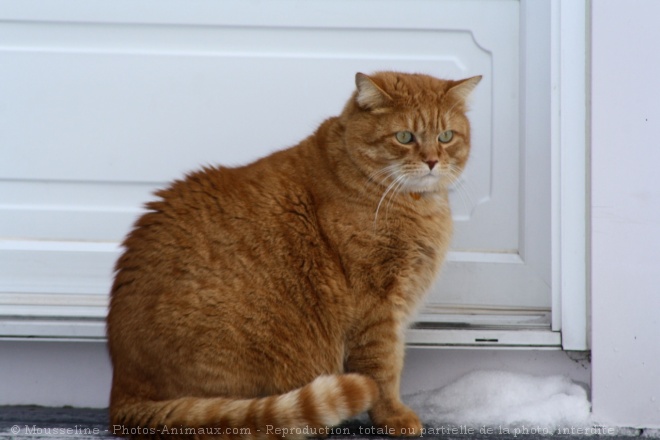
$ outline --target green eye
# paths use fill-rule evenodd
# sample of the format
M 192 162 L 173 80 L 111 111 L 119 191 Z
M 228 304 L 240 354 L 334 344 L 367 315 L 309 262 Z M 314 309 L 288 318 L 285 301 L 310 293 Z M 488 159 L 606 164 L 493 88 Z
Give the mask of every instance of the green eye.
M 447 130 L 439 135 L 438 140 L 442 143 L 446 143 L 450 142 L 453 138 L 453 135 L 455 133 L 451 130 Z
M 397 141 L 403 144 L 407 144 L 411 143 L 414 139 L 414 135 L 411 132 L 407 131 L 401 131 L 396 133 L 396 137 Z

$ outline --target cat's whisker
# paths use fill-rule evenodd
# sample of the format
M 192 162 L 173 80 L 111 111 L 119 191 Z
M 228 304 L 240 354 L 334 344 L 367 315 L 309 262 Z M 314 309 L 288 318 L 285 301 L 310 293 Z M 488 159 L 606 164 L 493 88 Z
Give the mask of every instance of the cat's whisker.
M 399 175 L 391 182 L 385 190 L 379 201 L 379 203 L 376 210 L 376 218 L 377 216 L 380 208 L 383 202 L 386 198 L 386 197 L 394 187 L 398 185 L 399 183 L 404 177 L 403 175 Z
M 453 179 L 456 183 L 456 188 L 459 189 L 464 190 L 467 196 L 471 202 L 475 199 L 471 196 L 474 192 L 474 187 L 472 186 L 473 182 L 469 180 L 462 179 L 461 176 L 463 177 L 462 170 L 452 165 L 452 171 L 451 169 Z
M 398 186 L 402 176 L 399 175 L 400 168 L 400 164 L 392 164 L 376 171 L 370 174 L 367 181 L 376 183 L 383 186 L 388 185 L 382 195 L 376 210 L 374 221 L 374 226 L 376 224 L 380 208 L 388 193 L 392 192 L 393 189 Z M 386 183 L 390 180 L 389 184 Z
M 370 182 L 375 182 L 380 184 L 384 184 L 384 182 L 388 177 L 390 178 L 395 176 L 398 169 L 400 165 L 392 164 L 374 172 L 374 173 L 370 174 L 367 181 Z M 378 179 L 382 176 L 384 176 L 383 180 Z
M 384 192 L 379 202 L 375 213 L 374 222 L 374 227 L 376 226 L 378 217 L 379 211 L 383 202 L 390 191 L 394 188 L 400 185 L 401 181 L 405 179 L 405 175 L 399 175 L 391 182 Z
M 367 182 L 371 182 L 375 183 L 378 187 L 387 187 L 393 184 L 397 177 L 399 173 L 399 166 L 395 164 L 394 165 L 390 165 L 373 173 L 368 177 Z
M 459 185 L 455 186 L 454 185 L 455 192 L 460 200 L 463 207 L 465 211 L 470 211 L 471 204 L 471 200 L 469 196 L 464 192 L 463 188 Z
M 461 170 L 452 165 L 448 166 L 447 173 L 454 182 L 452 185 L 452 188 L 458 196 L 462 203 L 463 207 L 465 211 L 469 212 L 474 204 L 474 200 L 468 187 L 469 182 L 460 179 Z
M 392 191 L 388 202 L 386 208 L 385 213 L 386 211 L 385 217 L 387 221 L 389 211 L 392 204 L 395 196 L 397 196 L 406 185 L 409 179 L 407 175 L 403 174 L 399 180 L 398 184 L 394 187 Z

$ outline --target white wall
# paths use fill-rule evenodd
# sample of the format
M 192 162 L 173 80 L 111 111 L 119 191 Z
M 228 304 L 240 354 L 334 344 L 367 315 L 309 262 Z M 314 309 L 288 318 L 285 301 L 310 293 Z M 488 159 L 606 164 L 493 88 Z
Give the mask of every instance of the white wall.
M 96 342 L 20 341 L 0 341 L 0 405 L 24 405 L 37 404 L 47 406 L 107 407 L 111 383 L 112 372 L 105 343 Z M 576 358 L 557 350 L 421 349 L 408 349 L 405 370 L 402 379 L 402 394 L 409 394 L 422 390 L 438 388 L 455 380 L 468 372 L 480 369 L 495 369 L 541 375 L 566 374 L 575 381 L 588 386 L 590 369 L 587 361 Z
M 653 0 L 598 0 L 592 2 L 592 177 L 592 361 L 593 411 L 598 416 L 620 425 L 644 427 L 660 427 L 660 53 L 658 49 L 660 2 Z
M 112 373 L 110 362 L 105 342 L 79 342 L 33 341 L 28 340 L 16 341 L 0 340 L 0 405 L 36 405 L 57 407 L 67 405 L 79 407 L 103 408 L 108 406 L 109 395 Z

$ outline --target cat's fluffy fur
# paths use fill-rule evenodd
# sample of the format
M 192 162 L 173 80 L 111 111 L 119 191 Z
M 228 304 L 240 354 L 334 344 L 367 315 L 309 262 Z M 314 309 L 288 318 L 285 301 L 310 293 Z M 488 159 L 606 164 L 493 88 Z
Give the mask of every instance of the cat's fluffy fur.
M 420 419 L 399 400 L 399 380 L 403 362 L 403 335 L 406 324 L 435 277 L 449 244 L 452 228 L 446 188 L 464 168 L 470 148 L 470 130 L 464 101 L 481 77 L 457 81 L 440 80 L 424 75 L 383 72 L 370 76 L 356 74 L 357 89 L 339 116 L 326 120 L 314 134 L 295 146 L 239 168 L 204 168 L 160 191 L 124 242 L 125 251 L 117 263 L 107 327 L 110 353 L 114 368 L 110 412 L 117 434 L 158 434 L 162 428 L 248 428 L 253 437 L 268 437 L 268 427 L 328 427 L 368 409 L 373 422 L 408 435 L 420 433 Z M 400 143 L 395 133 L 408 130 L 415 138 L 408 144 Z M 441 143 L 438 135 L 452 129 L 453 140 Z

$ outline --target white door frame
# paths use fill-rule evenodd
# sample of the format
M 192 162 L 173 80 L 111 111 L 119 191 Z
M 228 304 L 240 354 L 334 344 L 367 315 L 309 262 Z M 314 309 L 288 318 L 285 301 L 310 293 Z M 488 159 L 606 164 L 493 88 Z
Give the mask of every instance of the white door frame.
M 586 0 L 552 0 L 551 5 L 551 161 L 552 184 L 551 193 L 552 217 L 552 330 L 561 330 L 563 350 L 588 350 L 588 340 L 587 227 L 587 190 L 587 102 L 587 11 Z

